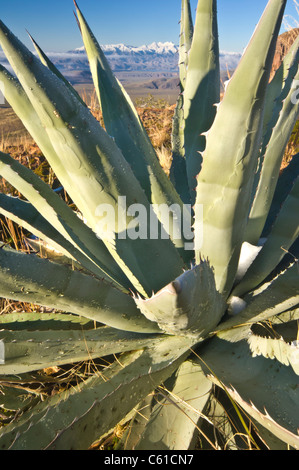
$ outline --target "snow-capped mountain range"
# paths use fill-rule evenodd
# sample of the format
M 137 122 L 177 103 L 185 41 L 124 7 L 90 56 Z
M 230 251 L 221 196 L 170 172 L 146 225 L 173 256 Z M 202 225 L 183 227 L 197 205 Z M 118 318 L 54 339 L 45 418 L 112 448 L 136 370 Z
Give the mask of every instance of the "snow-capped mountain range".
M 178 46 L 171 42 L 153 42 L 152 44 L 140 46 L 131 46 L 123 44 L 119 44 L 105 45 L 101 46 L 112 68 L 116 72 L 141 72 L 154 73 L 158 72 L 172 74 L 178 73 L 178 61 L 179 57 L 178 50 Z M 86 83 L 91 82 L 91 76 L 87 57 L 83 46 L 67 52 L 48 52 L 47 55 L 62 73 L 73 83 Z M 221 70 L 234 70 L 240 60 L 241 54 L 233 52 L 220 52 L 220 64 Z M 6 67 L 11 70 L 3 52 L 0 51 L 0 62 Z
M 169 59 L 173 59 L 172 67 L 177 70 L 178 64 L 178 47 L 172 42 L 154 42 L 148 45 L 136 46 L 130 46 L 123 44 L 102 45 L 101 47 L 107 57 L 111 60 L 118 58 L 129 56 L 132 60 L 132 66 L 134 62 L 134 57 L 136 60 L 136 64 L 138 67 L 138 58 L 148 59 L 150 64 L 150 58 L 158 58 L 163 61 L 163 57 L 167 62 L 166 62 L 169 66 Z M 235 69 L 241 57 L 241 53 L 221 51 L 220 54 L 220 66 L 222 70 L 230 69 Z M 74 53 L 85 54 L 85 49 L 82 47 L 69 52 Z
M 118 54 L 116 55 L 128 54 L 132 55 L 141 54 L 170 54 L 174 55 L 178 53 L 178 47 L 174 43 L 170 42 L 154 42 L 148 45 L 136 46 L 130 46 L 123 44 L 102 45 L 101 47 L 105 54 L 109 55 Z M 78 48 L 70 52 L 85 53 L 84 45 L 82 48 Z

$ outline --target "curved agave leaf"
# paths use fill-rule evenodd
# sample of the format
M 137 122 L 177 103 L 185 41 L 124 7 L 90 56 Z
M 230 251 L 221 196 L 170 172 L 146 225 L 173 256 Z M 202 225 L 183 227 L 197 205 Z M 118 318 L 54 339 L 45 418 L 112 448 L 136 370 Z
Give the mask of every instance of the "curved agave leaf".
M 276 272 L 282 271 L 286 269 L 290 264 L 294 262 L 294 261 L 298 263 L 299 257 L 299 236 L 297 239 L 290 248 L 283 259 L 282 260 L 275 271 Z
M 54 74 L 64 82 L 69 89 L 80 102 L 82 104 L 86 107 L 86 103 L 83 101 L 78 93 L 70 83 L 61 73 L 48 57 L 29 33 L 30 32 L 27 32 L 43 65 L 44 65 L 50 69 Z
M 133 299 L 128 295 L 115 288 L 110 284 L 104 281 L 71 269 L 67 266 L 51 262 L 33 255 L 28 255 L 5 247 L 0 250 L 0 297 L 28 302 L 67 312 L 71 312 L 110 326 L 127 331 L 148 332 L 159 332 L 158 327 L 143 317 L 138 311 Z
M 280 66 L 276 71 L 273 78 L 267 87 L 265 108 L 263 122 L 263 137 L 262 148 L 264 151 L 271 136 L 273 130 L 278 120 L 282 105 L 282 101 L 286 98 L 288 94 L 293 81 L 294 75 L 296 72 L 296 63 L 299 40 L 298 38 L 294 42 L 288 53 L 284 57 Z
M 211 387 L 211 383 L 205 376 L 199 364 L 195 364 L 190 360 L 184 362 L 178 369 L 174 375 L 165 383 L 165 391 L 164 388 L 157 392 L 156 396 L 156 400 L 153 399 L 152 411 L 147 423 L 144 431 L 134 450 L 187 450 L 194 447 L 195 442 L 194 440 L 197 429 L 197 424 L 202 416 L 202 412 L 209 398 Z M 130 432 L 135 432 L 133 428 Z
M 234 312 L 234 303 L 238 305 L 238 301 L 239 297 L 232 296 L 229 300 L 231 304 L 232 312 L 235 316 L 220 325 L 219 330 L 225 330 L 240 325 L 245 324 L 249 325 L 256 322 L 266 320 L 279 314 L 289 310 L 295 307 L 299 304 L 299 285 L 298 280 L 299 272 L 297 262 L 293 264 L 271 281 L 264 284 L 259 288 L 245 296 L 242 300 L 240 309 Z M 235 291 L 234 296 L 239 292 Z
M 67 264 L 75 266 L 80 269 L 84 268 L 98 277 L 107 277 L 112 283 L 112 279 L 105 274 L 100 268 L 72 244 L 68 241 L 28 202 L 15 197 L 0 193 L 0 213 L 12 220 L 27 230 L 40 239 L 44 241 L 44 245 L 41 245 L 41 241 L 33 240 L 26 240 L 27 243 L 42 255 L 46 254 L 48 258 L 52 258 L 58 262 L 60 259 Z M 125 287 L 115 284 L 122 290 L 126 291 Z M 55 251 L 51 251 L 46 248 L 47 245 Z M 113 259 L 111 259 L 112 263 L 113 266 Z
M 74 330 L 70 329 L 66 330 L 28 331 L 25 330 L 13 331 L 5 329 L 0 332 L 0 340 L 4 342 L 5 352 L 5 363 L 0 365 L 0 375 L 21 374 L 50 367 L 54 364 L 57 366 L 79 362 L 128 351 L 142 349 L 151 345 L 156 338 L 155 335 L 138 334 L 121 332 L 107 327 L 103 327 L 91 330 Z M 2 323 L 0 324 L 5 327 L 6 325 Z
M 279 323 L 279 324 L 282 323 L 292 322 L 295 320 L 299 320 L 299 308 L 295 308 L 278 315 L 270 321 L 274 324 Z
M 266 238 L 269 234 L 276 218 L 278 215 L 282 206 L 289 195 L 290 189 L 293 186 L 296 179 L 299 175 L 299 154 L 296 154 L 291 160 L 288 164 L 283 170 L 278 179 L 275 191 L 265 226 L 262 234 L 262 238 Z
M 236 272 L 248 216 L 254 173 L 256 167 L 263 123 L 263 111 L 266 90 L 272 65 L 276 42 L 280 27 L 286 2 L 282 0 L 270 0 L 249 45 L 228 85 L 223 99 L 218 108 L 216 117 L 207 137 L 207 143 L 203 158 L 202 169 L 198 177 L 197 194 L 195 212 L 195 218 L 197 220 L 196 207 L 203 204 L 203 241 L 202 248 L 196 252 L 197 262 L 201 256 L 208 258 L 215 270 L 216 286 L 221 293 L 228 294 L 233 284 Z M 218 166 L 221 161 L 221 172 Z M 260 47 L 261 42 L 265 47 Z
M 4 384 L 6 385 L 1 384 L 0 391 L 0 408 L 5 409 L 3 410 L 10 411 L 21 412 L 26 409 L 29 405 L 33 407 L 35 396 L 34 392 L 32 393 L 28 390 L 21 388 L 16 387 L 12 384 Z
M 187 271 L 170 284 L 165 287 L 151 298 L 147 299 L 135 298 L 136 304 L 140 310 L 149 320 L 157 322 L 161 329 L 169 334 L 183 335 L 198 338 L 202 338 L 212 330 L 219 322 L 225 310 L 226 306 L 223 298 L 216 290 L 213 272 L 211 268 L 207 262 L 203 261 L 191 270 Z
M 0 64 L 0 79 L 4 86 L 5 99 L 9 102 L 13 109 L 35 141 L 44 155 L 51 164 L 52 168 L 59 171 L 61 165 L 59 156 L 55 150 L 41 121 L 34 108 L 17 78 L 12 75 Z M 109 266 L 111 270 L 113 266 L 118 270 L 120 270 L 111 256 Z M 64 178 L 69 178 L 69 184 L 72 184 L 72 177 L 65 173 Z M 93 246 L 92 250 L 95 254 L 98 250 Z M 80 197 L 79 190 L 77 193 L 77 202 Z M 99 241 L 96 242 L 99 246 Z
M 74 270 L 76 269 L 88 275 L 93 273 L 92 269 L 88 269 L 81 264 L 76 260 L 70 257 L 65 255 L 58 251 L 54 249 L 52 245 L 41 239 L 34 236 L 24 238 L 24 241 L 27 247 L 31 249 L 37 255 L 41 257 L 57 263 L 69 266 Z M 119 289 L 124 292 L 128 292 L 124 289 Z
M 176 106 L 172 123 L 172 134 L 171 138 L 172 154 L 172 159 L 169 176 L 171 181 L 181 198 L 184 204 L 191 204 L 191 200 L 188 182 L 186 164 L 184 142 L 184 98 L 182 94 L 180 94 Z
M 259 447 L 254 438 L 253 430 L 254 430 L 252 421 L 244 411 L 239 408 L 229 396 L 225 390 L 217 387 L 211 396 L 206 413 L 208 420 L 204 420 L 201 426 L 202 430 L 210 439 L 210 446 L 215 441 L 214 449 L 223 448 L 226 450 L 248 450 L 252 446 Z
M 65 238 L 68 243 L 72 245 L 87 257 L 88 261 L 95 265 L 94 272 L 98 266 L 97 274 L 99 278 L 104 277 L 112 282 L 117 282 L 118 286 L 126 285 L 126 279 L 121 270 L 110 255 L 102 241 L 96 237 L 94 233 L 79 218 L 55 192 L 32 171 L 15 160 L 7 154 L 0 152 L 0 174 L 20 192 L 34 207 L 61 235 L 61 239 Z
M 191 200 L 188 182 L 186 165 L 184 143 L 184 101 L 183 94 L 180 94 L 178 98 L 173 119 L 172 128 L 173 132 L 171 137 L 172 147 L 172 161 L 170 171 L 170 179 L 185 205 L 186 204 L 191 204 Z
M 107 134 L 85 106 L 81 105 L 68 88 L 58 77 L 40 63 L 40 61 L 0 22 L 0 44 L 15 70 L 22 85 L 41 120 L 57 154 L 64 155 L 58 162 L 55 158 L 49 161 L 57 176 L 93 231 L 99 235 L 114 258 L 124 271 L 136 290 L 146 296 L 151 294 L 152 289 L 157 290 L 182 272 L 183 262 L 170 239 L 150 239 L 148 225 L 145 239 L 132 239 L 124 234 L 131 223 L 139 224 L 127 211 L 137 203 L 143 206 L 149 218 L 152 210 L 142 189 L 125 159 L 112 138 Z M 109 206 L 109 212 L 105 220 L 104 230 L 102 224 L 102 216 L 98 211 L 104 207 L 106 211 Z M 142 269 L 145 264 L 148 270 Z
M 95 87 L 101 106 L 106 130 L 114 139 L 144 191 L 150 203 L 153 204 L 154 210 L 165 229 L 169 225 L 163 216 L 163 212 L 157 206 L 165 204 L 169 207 L 174 204 L 178 206 L 183 215 L 183 203 L 160 164 L 155 151 L 145 130 L 139 118 L 135 108 L 130 98 L 114 75 L 105 56 L 75 1 L 79 26 L 89 61 Z M 191 256 L 190 252 L 184 250 L 184 240 L 180 218 L 173 218 L 173 229 L 168 232 L 175 245 L 180 251 L 182 257 L 189 261 Z M 173 235 L 180 232 L 181 238 Z M 186 218 L 187 224 L 192 222 Z
M 294 76 L 297 70 L 298 40 L 294 43 L 288 54 L 284 58 L 280 66 L 275 73 L 274 77 L 267 87 L 263 123 L 263 137 L 260 152 L 258 166 L 255 176 L 252 193 L 252 204 L 258 195 L 257 191 L 259 187 L 259 198 L 263 201 L 261 191 L 261 186 L 259 182 L 262 174 L 265 182 L 267 173 L 263 167 L 265 154 L 267 153 L 267 148 L 273 132 L 282 111 L 284 101 L 287 97 L 293 84 Z M 258 237 L 254 233 L 254 226 L 262 226 L 262 221 L 249 220 L 249 224 L 246 231 L 249 240 L 250 236 L 253 242 Z M 271 166 L 274 162 L 266 161 L 266 167 L 270 175 L 271 171 Z M 279 159 L 272 168 L 275 168 L 275 177 L 277 174 L 277 170 L 275 166 L 279 167 Z M 276 176 L 270 190 L 275 186 Z M 270 160 L 269 153 L 267 160 Z
M 293 244 L 297 239 L 299 235 L 299 176 L 298 176 L 275 221 L 268 237 L 262 248 L 242 279 L 240 283 L 234 290 L 234 295 L 241 296 L 254 288 L 267 278 L 283 258 Z
M 253 358 L 254 357 L 262 356 L 271 359 L 275 359 L 281 363 L 287 366 L 291 366 L 296 374 L 299 375 L 299 346 L 294 342 L 290 344 L 285 342 L 282 338 L 267 338 L 256 335 L 251 335 L 248 341 Z
M 115 450 L 134 450 L 145 428 L 146 424 L 150 417 L 152 410 L 151 406 L 153 399 L 153 393 L 151 393 L 136 406 L 129 416 L 125 418 L 126 423 L 127 425 L 122 435 L 119 440 L 114 447 Z
M 4 329 L 16 331 L 23 330 L 30 330 L 32 331 L 36 330 L 40 331 L 53 330 L 76 330 L 78 329 L 82 331 L 86 329 L 92 329 L 95 327 L 94 322 L 86 318 L 75 315 L 69 313 L 65 314 L 54 312 L 49 313 L 39 312 L 14 312 L 10 313 L 3 313 L 0 317 L 0 324 Z
M 285 450 L 283 451 L 288 451 L 290 450 L 289 445 L 282 441 L 272 434 L 269 430 L 262 426 L 258 426 L 258 433 L 261 438 L 268 448 L 269 450 L 274 451 L 280 451 Z M 252 421 L 256 424 L 255 420 Z
M 66 256 L 69 256 L 72 260 L 76 259 L 70 254 L 68 250 L 63 248 L 63 245 L 68 243 L 53 227 L 29 202 L 6 194 L 0 193 L 0 213 L 23 227 L 34 235 L 47 241 L 55 249 Z M 71 248 L 75 250 L 72 244 L 68 244 Z M 76 254 L 81 252 L 76 251 Z
M 228 332 L 225 337 L 219 338 L 215 337 L 208 344 L 197 351 L 200 357 L 199 361 L 208 377 L 214 382 L 223 387 L 246 412 L 280 439 L 295 448 L 299 449 L 298 424 L 299 417 L 297 404 L 299 399 L 298 378 L 291 367 L 287 367 L 278 362 L 261 357 L 252 358 L 249 346 L 245 340 L 235 343 L 230 343 L 230 333 Z M 256 383 L 262 383 L 263 387 L 257 387 Z
M 19 81 L 12 75 L 0 64 L 0 79 L 4 85 L 5 97 L 12 107 L 13 107 L 14 111 L 23 123 L 49 162 L 51 162 L 52 167 L 59 170 L 60 166 L 60 158 L 54 149 L 52 144 L 39 117 L 21 85 Z M 88 245 L 95 256 L 98 252 L 100 247 L 103 255 L 103 260 L 109 261 L 108 266 L 110 271 L 114 271 L 116 277 L 120 276 L 123 280 L 123 284 L 129 287 L 128 282 L 113 258 L 108 252 L 105 246 L 90 231 Z M 72 184 L 72 177 L 67 174 L 67 171 L 64 176 L 69 179 L 69 184 Z M 77 198 L 80 198 L 80 193 L 78 190 L 77 194 Z M 80 238 L 85 234 L 81 231 Z M 85 232 L 88 230 L 85 226 Z
M 216 0 L 199 0 L 197 10 L 193 37 L 188 59 L 188 64 L 186 81 L 184 89 L 184 141 L 186 164 L 188 181 L 191 197 L 191 203 L 194 204 L 196 196 L 196 186 L 197 182 L 196 177 L 199 173 L 201 168 L 202 162 L 201 152 L 205 150 L 206 139 L 204 135 L 211 127 L 216 114 L 216 109 L 215 104 L 218 104 L 220 100 L 220 76 L 218 31 L 216 5 Z
M 194 29 L 192 17 L 190 4 L 190 0 L 182 0 L 181 7 L 181 18 L 180 22 L 181 24 L 180 33 L 179 56 L 179 72 L 181 92 L 183 92 L 185 88 L 187 73 L 189 59 L 189 55 L 193 37 Z
M 182 0 L 181 11 L 181 26 L 179 52 L 179 62 L 180 92 L 174 113 L 171 139 L 172 145 L 172 161 L 170 171 L 170 179 L 175 187 L 182 200 L 186 204 L 191 204 L 190 192 L 189 189 L 185 157 L 184 136 L 184 92 L 186 81 L 189 53 L 191 46 L 194 31 L 190 5 L 190 0 Z
M 68 391 L 57 395 L 38 405 L 21 417 L 19 421 L 5 427 L 0 439 L 0 449 L 36 449 L 37 443 L 40 449 L 71 450 L 87 449 L 98 437 L 108 431 L 124 417 L 145 397 L 156 387 L 172 374 L 185 358 L 191 345 L 186 339 L 178 338 L 166 338 L 156 340 L 152 348 L 130 354 L 121 358 L 110 367 Z
M 258 182 L 251 209 L 245 235 L 245 240 L 253 244 L 257 244 L 263 230 L 270 209 L 278 178 L 285 149 L 289 140 L 299 115 L 299 100 L 293 100 L 294 86 L 298 81 L 299 77 L 299 37 L 292 48 L 292 63 L 290 66 L 289 76 L 282 92 L 282 96 L 278 102 L 278 109 L 274 115 L 269 137 L 261 151 L 261 161 L 260 170 L 257 174 Z
M 22 122 L 37 144 L 44 155 L 55 170 L 60 168 L 60 157 L 54 149 L 49 137 L 36 111 L 31 103 L 18 79 L 10 73 L 0 64 L 0 79 L 3 84 L 5 97 L 12 107 L 16 114 Z

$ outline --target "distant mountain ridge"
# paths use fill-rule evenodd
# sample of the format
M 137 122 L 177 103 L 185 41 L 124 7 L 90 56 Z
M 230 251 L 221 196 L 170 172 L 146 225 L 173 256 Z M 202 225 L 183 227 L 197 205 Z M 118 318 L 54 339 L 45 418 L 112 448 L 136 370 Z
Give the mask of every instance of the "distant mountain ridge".
M 154 42 L 148 45 L 135 46 L 123 44 L 110 44 L 101 46 L 109 62 L 112 69 L 116 74 L 120 74 L 124 73 L 133 76 L 132 72 L 137 76 L 143 74 L 150 78 L 151 74 L 160 77 L 172 78 L 178 74 L 178 66 L 179 58 L 178 47 L 173 42 Z M 83 46 L 66 52 L 48 52 L 47 54 L 52 61 L 72 84 L 92 83 L 91 75 L 88 60 Z M 272 74 L 281 62 L 282 58 L 285 54 L 296 36 L 298 35 L 299 30 L 298 28 L 279 36 L 273 67 Z M 232 52 L 220 51 L 220 61 L 221 77 L 225 76 L 226 71 L 233 72 L 236 68 L 241 58 L 242 54 L 237 52 Z M 2 51 L 0 49 L 0 62 L 11 71 L 9 64 Z
M 132 54 L 130 55 L 139 54 L 165 54 L 176 55 L 178 52 L 178 47 L 172 42 L 154 42 L 148 45 L 134 46 L 126 45 L 122 43 L 118 44 L 102 45 L 101 47 L 105 54 L 105 55 L 122 54 Z M 75 53 L 85 53 L 84 45 L 82 47 L 74 49 L 73 51 L 68 51 Z
M 121 43 L 119 44 L 101 45 L 102 50 L 110 62 L 114 70 L 127 70 L 131 68 L 134 71 L 140 70 L 140 65 L 145 66 L 147 70 L 151 69 L 156 72 L 168 70 L 172 72 L 177 71 L 179 55 L 178 48 L 173 42 L 154 42 L 148 45 L 136 46 L 125 45 Z M 235 52 L 220 51 L 220 66 L 221 70 L 234 70 L 239 62 L 242 54 Z M 81 47 L 68 52 L 70 54 L 80 54 L 85 55 L 85 51 L 84 47 Z M 123 59 L 123 63 L 119 63 L 119 59 Z
M 122 44 L 110 44 L 101 46 L 109 62 L 112 69 L 115 73 L 129 73 L 133 72 L 138 73 L 157 74 L 158 72 L 161 76 L 172 77 L 178 74 L 178 65 L 179 59 L 178 46 L 171 42 L 154 42 L 148 45 L 133 46 Z M 48 56 L 51 60 L 69 81 L 74 84 L 87 83 L 92 83 L 91 75 L 88 60 L 83 46 L 67 52 L 47 52 Z M 230 70 L 231 71 L 235 69 L 241 57 L 240 53 L 222 51 L 220 54 L 220 67 L 222 71 Z M 0 51 L 0 62 L 6 67 L 11 70 L 3 52 Z

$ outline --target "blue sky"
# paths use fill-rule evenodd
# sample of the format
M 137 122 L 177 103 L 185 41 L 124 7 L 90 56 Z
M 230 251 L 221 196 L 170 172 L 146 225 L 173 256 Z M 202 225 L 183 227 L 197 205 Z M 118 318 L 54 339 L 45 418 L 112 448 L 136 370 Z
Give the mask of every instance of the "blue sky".
M 137 46 L 155 41 L 172 41 L 177 44 L 179 35 L 180 0 L 78 0 L 79 5 L 97 38 L 101 44 L 122 43 Z M 1 2 L 0 11 L 0 19 L 28 46 L 32 49 L 25 30 L 27 29 L 46 52 L 66 51 L 83 45 L 73 14 L 73 0 L 10 0 Z M 228 51 L 242 52 L 248 43 L 260 16 L 267 4 L 267 0 L 218 0 L 218 16 L 220 49 Z M 285 14 L 299 21 L 293 0 L 288 0 Z M 197 0 L 191 0 L 192 11 L 195 15 Z

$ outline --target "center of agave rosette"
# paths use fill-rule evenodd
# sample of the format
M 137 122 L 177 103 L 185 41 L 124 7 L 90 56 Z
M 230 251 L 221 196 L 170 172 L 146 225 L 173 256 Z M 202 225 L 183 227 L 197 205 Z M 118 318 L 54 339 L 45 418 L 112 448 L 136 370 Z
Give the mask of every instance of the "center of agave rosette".
M 225 302 L 223 298 L 216 289 L 213 271 L 208 262 L 204 261 L 190 270 L 186 271 L 179 277 L 148 299 L 143 299 L 139 297 L 135 298 L 135 302 L 140 310 L 149 320 L 157 322 L 160 328 L 168 334 L 192 337 L 200 339 L 204 337 L 216 327 L 224 313 L 226 308 Z

